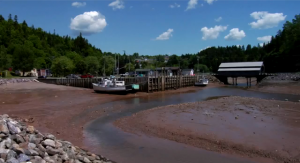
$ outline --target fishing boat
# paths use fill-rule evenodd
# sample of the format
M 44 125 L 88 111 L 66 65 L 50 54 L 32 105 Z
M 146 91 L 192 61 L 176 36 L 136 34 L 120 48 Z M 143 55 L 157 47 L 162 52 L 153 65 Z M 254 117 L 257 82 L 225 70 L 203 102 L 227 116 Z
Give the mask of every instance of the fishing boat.
M 113 76 L 112 75 L 109 79 L 101 78 L 100 82 L 96 83 L 92 83 L 94 91 L 97 92 L 125 92 L 133 90 L 131 85 L 125 85 L 125 82 L 123 81 L 117 81 L 115 77 Z
M 207 86 L 209 81 L 208 79 L 204 77 L 204 73 L 202 76 L 202 78 L 200 78 L 198 82 L 195 82 L 195 86 Z
M 198 82 L 195 82 L 195 86 L 207 86 L 209 81 L 207 81 L 209 80 L 205 78 L 201 78 L 201 80 L 200 78 Z

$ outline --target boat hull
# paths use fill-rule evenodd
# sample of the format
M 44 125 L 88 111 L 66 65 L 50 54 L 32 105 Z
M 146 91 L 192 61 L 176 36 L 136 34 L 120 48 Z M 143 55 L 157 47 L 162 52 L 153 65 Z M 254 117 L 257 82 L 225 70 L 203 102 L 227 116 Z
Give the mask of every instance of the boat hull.
M 195 86 L 207 86 L 208 84 L 209 83 L 205 83 L 195 82 Z
M 96 92 L 125 92 L 133 90 L 131 88 L 131 86 L 126 86 L 110 87 L 104 87 L 98 86 L 98 84 L 93 83 L 93 90 Z

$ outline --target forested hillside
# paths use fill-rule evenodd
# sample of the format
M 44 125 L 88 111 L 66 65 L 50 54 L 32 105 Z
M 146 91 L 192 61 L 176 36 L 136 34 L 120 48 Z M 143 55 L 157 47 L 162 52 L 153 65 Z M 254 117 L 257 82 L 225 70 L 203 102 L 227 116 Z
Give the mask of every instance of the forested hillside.
M 154 59 L 152 63 L 146 62 L 141 62 L 141 68 L 152 68 L 166 66 L 180 66 L 182 68 L 193 68 L 197 67 L 197 57 L 199 57 L 200 67 L 206 71 L 216 71 L 221 62 L 250 61 L 265 61 L 266 71 L 271 72 L 275 72 L 290 71 L 288 72 L 300 71 L 300 15 L 296 15 L 292 22 L 286 22 L 281 30 L 272 38 L 271 42 L 262 46 L 253 46 L 249 45 L 245 46 L 212 47 L 195 54 L 171 55 L 166 63 L 164 58 L 166 55 L 149 56 L 136 53 L 130 55 L 122 54 L 115 54 L 108 52 L 104 52 L 90 44 L 87 40 L 80 35 L 75 38 L 68 36 L 58 36 L 55 31 L 51 33 L 35 27 L 33 25 L 29 27 L 25 20 L 21 23 L 16 16 L 9 15 L 7 20 L 0 14 L 0 71 L 4 70 L 12 66 L 14 70 L 28 71 L 34 68 L 50 68 L 57 75 L 65 75 L 69 73 L 89 73 L 102 75 L 104 71 L 108 75 L 113 73 L 115 65 L 115 56 L 119 57 L 120 73 L 140 67 L 140 65 L 135 63 L 134 60 L 143 58 Z

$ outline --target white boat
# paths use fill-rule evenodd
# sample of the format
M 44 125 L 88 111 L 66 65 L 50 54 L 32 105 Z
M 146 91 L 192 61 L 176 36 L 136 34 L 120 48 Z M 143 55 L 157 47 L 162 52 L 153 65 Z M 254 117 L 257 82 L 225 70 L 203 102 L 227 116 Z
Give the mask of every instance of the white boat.
M 207 86 L 209 81 L 208 79 L 203 76 L 205 75 L 202 75 L 202 79 L 201 77 L 198 82 L 195 82 L 195 86 Z
M 98 83 L 92 83 L 94 91 L 97 92 L 124 92 L 132 90 L 132 86 L 130 85 L 126 86 L 124 81 L 118 81 L 113 77 L 109 78 L 111 79 L 103 79 Z
M 198 82 L 195 82 L 195 86 L 207 86 L 209 81 L 208 79 L 204 78 L 201 79 L 200 78 Z

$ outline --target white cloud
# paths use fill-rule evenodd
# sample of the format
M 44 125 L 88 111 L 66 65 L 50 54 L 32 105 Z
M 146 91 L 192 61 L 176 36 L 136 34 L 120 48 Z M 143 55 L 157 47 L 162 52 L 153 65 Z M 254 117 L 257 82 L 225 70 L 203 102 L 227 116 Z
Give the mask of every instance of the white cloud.
M 259 43 L 260 46 L 263 47 L 263 44 L 265 43 Z
M 187 10 L 194 9 L 198 3 L 198 0 L 189 0 L 188 5 L 186 9 Z
M 257 37 L 257 40 L 263 42 L 269 42 L 270 41 L 272 36 L 264 36 L 262 37 Z
M 156 40 L 168 40 L 171 36 L 172 38 L 172 32 L 175 30 L 171 29 L 168 29 L 168 30 L 157 37 Z
M 70 29 L 77 32 L 81 32 L 83 34 L 92 34 L 100 32 L 107 26 L 107 23 L 105 17 L 99 12 L 95 11 L 91 11 L 89 12 L 85 12 L 82 14 L 78 15 L 73 18 L 71 18 Z
M 269 13 L 265 11 L 262 11 L 258 12 L 254 12 L 250 14 L 251 17 L 257 21 L 255 21 L 248 24 L 251 25 L 252 28 L 264 29 L 271 28 L 278 26 L 279 23 L 285 20 L 286 16 L 287 15 L 283 15 L 283 13 Z
M 212 39 L 216 39 L 219 35 L 219 33 L 225 31 L 227 28 L 227 26 L 214 26 L 216 27 L 206 28 L 208 27 L 203 27 L 201 30 L 201 31 L 203 34 L 203 35 L 202 39 L 205 40 Z
M 218 1 L 216 0 L 203 0 L 205 1 L 209 4 L 211 4 L 215 1 Z
M 224 39 L 229 40 L 240 40 L 245 37 L 246 37 L 246 35 L 244 31 L 243 30 L 239 30 L 239 28 L 232 28 L 229 33 L 229 34 L 224 37 Z
M 222 17 L 217 17 L 219 18 L 215 19 L 216 22 L 220 22 L 222 19 Z
M 82 7 L 86 6 L 86 2 L 73 2 L 72 5 L 74 7 L 79 7 L 77 8 Z
M 180 6 L 180 5 L 176 3 L 169 6 L 171 8 L 179 8 Z
M 122 0 L 117 0 L 115 1 L 110 3 L 108 6 L 113 8 L 113 10 L 120 9 L 124 9 L 125 8 L 124 3 Z

